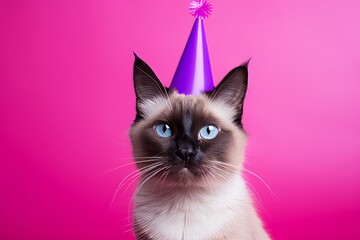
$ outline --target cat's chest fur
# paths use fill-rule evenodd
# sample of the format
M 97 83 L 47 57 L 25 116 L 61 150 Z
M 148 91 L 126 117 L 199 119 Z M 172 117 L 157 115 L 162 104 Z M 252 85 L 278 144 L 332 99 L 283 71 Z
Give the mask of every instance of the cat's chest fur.
M 164 240 L 177 240 L 183 239 L 191 240 L 232 239 L 253 239 L 252 234 L 249 230 L 253 228 L 253 215 L 249 197 L 242 179 L 239 176 L 223 186 L 218 188 L 211 193 L 186 191 L 182 192 L 157 193 L 150 188 L 145 188 L 137 194 L 135 201 L 135 208 L 134 215 L 137 222 L 135 227 L 139 227 L 140 231 L 146 232 L 146 238 Z

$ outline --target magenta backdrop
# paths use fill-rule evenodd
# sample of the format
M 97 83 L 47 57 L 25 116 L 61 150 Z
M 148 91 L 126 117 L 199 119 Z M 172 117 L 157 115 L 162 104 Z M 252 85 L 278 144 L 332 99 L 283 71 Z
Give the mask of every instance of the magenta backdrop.
M 113 207 L 109 209 L 110 202 L 119 182 L 135 168 L 131 165 L 103 175 L 108 170 L 131 162 L 131 151 L 127 134 L 135 112 L 132 78 L 133 51 L 148 62 L 166 86 L 170 83 L 194 20 L 187 12 L 188 1 L 156 0 L 152 1 L 78 0 L 51 1 L 45 0 L 21 1 L 1 0 L 0 5 L 0 139 L 0 189 L 0 239 L 134 239 L 128 219 L 128 206 L 135 186 L 120 190 Z M 260 211 L 272 236 L 276 239 L 360 239 L 360 233 L 360 43 L 360 5 L 358 0 L 315 1 L 311 0 L 284 0 L 264 1 L 212 0 L 214 12 L 205 24 L 214 77 L 216 84 L 232 68 L 251 57 L 249 87 L 244 118 L 245 126 L 250 135 L 246 167 L 261 176 L 278 196 L 274 197 L 256 177 L 245 175 L 257 191 L 253 190 L 262 206 Z

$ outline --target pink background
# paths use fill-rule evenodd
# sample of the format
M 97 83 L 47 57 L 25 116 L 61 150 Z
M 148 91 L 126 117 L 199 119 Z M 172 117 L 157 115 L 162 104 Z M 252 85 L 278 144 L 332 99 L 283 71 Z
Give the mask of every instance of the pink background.
M 119 182 L 135 168 L 131 165 L 101 176 L 105 171 L 130 162 L 131 151 L 127 134 L 134 115 L 134 97 L 132 82 L 133 51 L 148 62 L 166 86 L 170 83 L 194 20 L 187 12 L 188 1 L 155 0 L 151 1 L 79 0 L 50 1 L 46 0 L 21 1 L 1 0 L 0 5 L 0 162 L 0 239 L 134 239 L 128 219 L 128 208 L 134 185 L 120 198 L 125 189 L 119 194 L 113 207 L 109 210 L 110 202 Z M 216 84 L 232 68 L 251 57 L 249 87 L 244 118 L 245 126 L 250 135 L 246 167 L 261 176 L 278 196 L 274 198 L 261 181 L 247 174 L 247 178 L 257 190 L 263 209 L 261 213 L 272 236 L 277 239 L 360 239 L 360 233 L 360 37 L 359 0 L 316 1 L 312 0 L 284 0 L 264 1 L 212 0 L 214 12 L 205 24 L 214 77 Z

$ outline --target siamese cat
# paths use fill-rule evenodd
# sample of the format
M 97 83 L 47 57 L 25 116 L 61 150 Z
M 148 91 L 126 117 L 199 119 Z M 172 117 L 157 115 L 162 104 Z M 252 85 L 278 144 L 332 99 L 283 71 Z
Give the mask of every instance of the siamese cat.
M 248 62 L 230 71 L 214 90 L 197 95 L 187 95 L 179 94 L 176 89 L 169 89 L 163 86 L 152 70 L 145 62 L 135 55 L 134 72 L 134 85 L 136 96 L 136 117 L 130 131 L 134 159 L 141 176 L 135 194 L 133 215 L 134 219 L 133 226 L 137 239 L 146 240 L 261 240 L 270 238 L 252 204 L 252 199 L 240 174 L 243 165 L 246 140 L 246 135 L 243 129 L 242 116 L 248 78 Z

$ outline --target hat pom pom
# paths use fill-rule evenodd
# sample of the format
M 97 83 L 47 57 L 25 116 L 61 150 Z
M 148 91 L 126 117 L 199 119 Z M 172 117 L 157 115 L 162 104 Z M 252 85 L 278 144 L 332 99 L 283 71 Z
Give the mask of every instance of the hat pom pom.
M 190 3 L 189 12 L 190 14 L 196 18 L 198 18 L 202 20 L 206 18 L 211 14 L 212 8 L 211 4 L 206 1 L 208 0 L 194 0 Z

